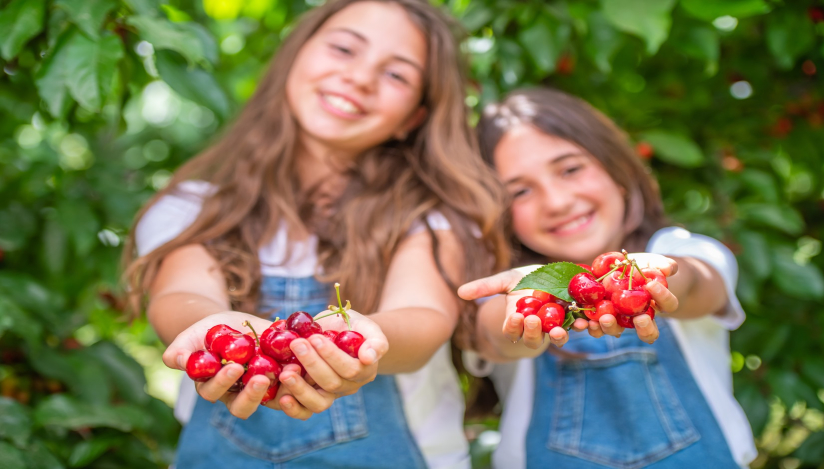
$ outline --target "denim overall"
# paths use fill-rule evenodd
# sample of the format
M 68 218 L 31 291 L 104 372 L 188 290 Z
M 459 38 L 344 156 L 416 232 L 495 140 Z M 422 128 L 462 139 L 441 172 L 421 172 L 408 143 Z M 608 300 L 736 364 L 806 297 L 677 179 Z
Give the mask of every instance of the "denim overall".
M 261 407 L 247 420 L 236 419 L 222 402 L 210 403 L 199 396 L 190 421 L 183 431 L 179 444 L 176 465 L 177 469 L 231 469 L 354 468 L 425 468 L 424 459 L 407 425 L 400 396 L 393 376 L 379 375 L 374 381 L 364 386 L 356 394 L 336 399 L 329 409 L 304 421 L 293 419 L 276 410 Z M 260 311 L 271 312 L 271 316 L 288 317 L 292 312 L 300 310 L 315 314 L 326 309 L 331 297 L 331 288 L 311 278 L 264 277 L 261 289 Z
M 628 328 L 620 338 L 606 337 L 595 339 L 584 333 L 573 333 L 563 350 L 585 354 L 581 359 L 560 357 L 546 353 L 535 360 L 536 374 L 535 400 L 526 443 L 527 468 L 550 467 L 554 469 L 653 468 L 737 468 L 726 441 L 701 391 L 695 382 L 667 320 L 658 319 L 660 337 L 652 346 L 639 340 L 634 330 Z

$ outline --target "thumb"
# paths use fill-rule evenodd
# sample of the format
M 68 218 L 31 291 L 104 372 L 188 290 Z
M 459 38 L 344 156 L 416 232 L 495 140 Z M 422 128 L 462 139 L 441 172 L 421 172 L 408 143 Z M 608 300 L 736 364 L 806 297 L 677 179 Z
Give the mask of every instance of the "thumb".
M 473 281 L 463 285 L 458 290 L 458 295 L 465 300 L 473 300 L 497 294 L 505 294 L 515 287 L 523 276 L 521 273 L 511 270 Z

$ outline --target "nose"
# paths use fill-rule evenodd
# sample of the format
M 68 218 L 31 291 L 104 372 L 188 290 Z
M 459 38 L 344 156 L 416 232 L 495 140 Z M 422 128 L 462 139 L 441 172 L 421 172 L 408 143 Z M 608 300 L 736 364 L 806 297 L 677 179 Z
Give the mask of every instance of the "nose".
M 564 215 L 572 209 L 575 199 L 574 187 L 569 187 L 569 185 L 556 180 L 546 180 L 541 185 L 542 208 L 546 215 L 555 216 L 560 215 Z
M 342 75 L 344 81 L 358 88 L 366 91 L 370 91 L 374 88 L 377 78 L 378 71 L 376 66 L 365 59 L 360 60 L 354 60 L 349 63 L 343 71 Z

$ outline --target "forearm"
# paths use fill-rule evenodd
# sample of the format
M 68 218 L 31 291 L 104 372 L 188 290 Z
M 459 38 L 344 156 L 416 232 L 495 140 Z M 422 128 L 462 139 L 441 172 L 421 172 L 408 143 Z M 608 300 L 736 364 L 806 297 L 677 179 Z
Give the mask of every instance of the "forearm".
M 389 345 L 389 351 L 380 359 L 378 371 L 381 374 L 407 373 L 416 371 L 425 365 L 443 344 L 450 340 L 453 331 L 456 326 L 456 322 L 440 312 L 429 308 L 404 308 L 378 312 L 367 316 L 379 326 L 387 338 Z
M 477 319 L 477 338 L 478 352 L 482 358 L 494 362 L 505 362 L 523 358 L 534 358 L 543 353 L 549 345 L 550 340 L 544 340 L 543 345 L 537 349 L 530 349 L 520 342 L 514 343 L 509 340 L 502 330 L 506 316 L 505 310 L 506 306 L 506 300 L 504 295 L 499 295 L 487 301 L 479 307 Z
M 718 273 L 704 262 L 694 258 L 684 257 L 675 259 L 678 264 L 678 269 L 677 273 L 668 278 L 668 289 L 679 299 L 679 305 L 677 310 L 669 314 L 670 317 L 681 319 L 692 319 L 716 313 L 722 309 L 727 302 L 728 298 L 724 282 Z

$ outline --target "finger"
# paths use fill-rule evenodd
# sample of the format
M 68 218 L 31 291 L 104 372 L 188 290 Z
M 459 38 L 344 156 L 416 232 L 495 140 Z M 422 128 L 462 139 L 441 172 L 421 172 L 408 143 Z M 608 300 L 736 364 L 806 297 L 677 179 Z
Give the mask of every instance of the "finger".
M 279 407 L 289 417 L 305 421 L 310 418 L 313 414 L 310 410 L 303 406 L 291 395 L 286 395 L 279 399 Z
M 314 344 L 319 343 L 323 349 L 323 343 L 322 339 L 329 340 L 319 335 L 313 335 L 310 341 L 301 338 L 293 340 L 290 345 L 291 349 L 306 370 L 307 376 L 311 376 L 315 383 L 327 391 L 335 393 L 340 391 L 344 383 L 342 377 L 318 354 L 317 349 Z M 353 364 L 359 365 L 359 361 L 349 356 L 345 352 L 339 351 L 343 354 L 346 355 Z M 356 374 L 356 369 L 351 374 Z
M 283 372 L 280 376 L 282 380 L 282 384 L 299 403 L 314 413 L 318 413 L 322 412 L 330 407 L 334 401 L 335 396 L 331 393 L 309 386 L 303 378 L 296 374 L 291 374 Z
M 672 312 L 676 311 L 679 305 L 678 299 L 662 284 L 656 280 L 652 280 L 645 285 L 645 287 L 655 301 L 657 306 L 662 310 L 668 312 Z
M 676 274 L 678 270 L 678 266 L 677 262 L 673 259 L 665 257 L 670 263 L 662 269 L 660 269 L 664 275 L 668 277 Z
M 604 333 L 602 329 L 601 325 L 598 321 L 594 321 L 590 320 L 588 326 L 588 330 L 590 335 L 595 338 L 599 338 L 603 337 Z
M 502 330 L 503 334 L 512 342 L 517 342 L 521 337 L 524 331 L 524 321 L 525 319 L 523 315 L 519 313 L 515 313 L 506 318 Z
M 610 314 L 605 314 L 598 320 L 604 333 L 619 338 L 624 329 L 618 325 L 616 320 L 614 316 Z
M 524 344 L 527 348 L 534 349 L 538 349 L 543 344 L 544 334 L 541 325 L 541 321 L 536 315 L 530 315 L 523 319 L 524 327 L 524 332 L 523 334 Z
M 231 399 L 227 403 L 227 407 L 232 415 L 242 419 L 246 419 L 254 413 L 259 407 L 265 393 L 271 381 L 263 375 L 257 375 L 252 377 L 244 388 Z
M 504 294 L 509 292 L 512 287 L 513 289 L 524 275 L 512 270 L 509 270 L 492 276 L 476 280 L 463 285 L 458 290 L 458 295 L 465 300 L 473 300 L 497 294 Z
M 550 330 L 549 335 L 551 343 L 559 347 L 561 347 L 568 341 L 569 337 L 568 332 L 562 327 L 558 326 Z
M 643 341 L 650 344 L 654 343 L 659 336 L 659 331 L 655 322 L 648 314 L 643 314 L 633 318 L 633 319 L 638 337 Z
M 328 364 L 330 373 L 317 375 L 313 372 L 310 373 L 318 385 L 325 390 L 332 393 L 350 393 L 354 384 L 357 388 L 362 384 L 374 380 L 377 374 L 377 360 L 366 366 L 363 359 L 354 359 L 346 353 L 341 350 L 325 337 L 318 335 L 313 335 L 309 340 L 313 348 L 324 362 Z M 359 358 L 363 356 L 364 352 L 363 347 L 371 345 L 364 342 L 359 351 Z M 377 352 L 371 351 L 377 357 Z
M 589 325 L 589 321 L 587 319 L 581 318 L 576 318 L 572 325 L 572 329 L 576 331 L 577 332 L 581 332 L 588 329 Z
M 197 390 L 199 395 L 205 399 L 213 403 L 220 399 L 228 390 L 242 375 L 244 371 L 243 366 L 235 363 L 231 363 L 223 367 L 214 377 L 203 383 L 197 383 Z

